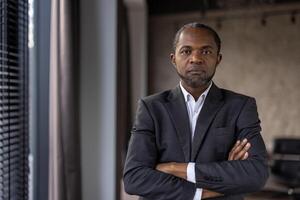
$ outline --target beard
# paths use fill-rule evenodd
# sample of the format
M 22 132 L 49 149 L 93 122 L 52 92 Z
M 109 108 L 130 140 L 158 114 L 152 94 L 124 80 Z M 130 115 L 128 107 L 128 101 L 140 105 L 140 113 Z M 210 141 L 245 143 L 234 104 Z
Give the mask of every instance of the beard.
M 193 88 L 197 88 L 201 87 L 206 86 L 210 83 L 215 73 L 215 69 L 213 72 L 214 73 L 208 74 L 207 72 L 203 71 L 200 72 L 196 74 L 191 74 L 193 73 L 189 72 L 185 75 L 179 73 L 177 69 L 176 71 L 178 75 L 184 83 L 185 82 L 189 87 Z

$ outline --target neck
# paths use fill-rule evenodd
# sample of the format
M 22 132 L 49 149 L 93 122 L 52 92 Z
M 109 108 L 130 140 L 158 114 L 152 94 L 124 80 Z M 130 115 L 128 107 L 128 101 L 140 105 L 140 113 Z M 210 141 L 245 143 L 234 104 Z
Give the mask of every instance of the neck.
M 193 96 L 196 101 L 197 101 L 200 96 L 209 86 L 211 82 L 210 82 L 207 84 L 196 87 L 192 87 L 188 85 L 183 81 L 181 82 L 183 87 Z

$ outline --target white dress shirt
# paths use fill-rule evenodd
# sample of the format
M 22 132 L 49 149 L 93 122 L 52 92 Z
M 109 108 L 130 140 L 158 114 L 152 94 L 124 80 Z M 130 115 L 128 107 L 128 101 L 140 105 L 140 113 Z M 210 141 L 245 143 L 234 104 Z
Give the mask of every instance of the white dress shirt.
M 212 85 L 212 81 L 210 84 L 208 88 L 201 94 L 199 98 L 195 101 L 194 97 L 187 91 L 185 89 L 182 85 L 181 81 L 180 83 L 180 87 L 184 97 L 187 108 L 189 118 L 191 133 L 191 137 L 193 141 L 193 139 L 196 125 L 199 114 L 202 108 L 207 95 Z M 187 168 L 187 180 L 193 183 L 196 183 L 195 176 L 195 163 L 189 162 Z M 202 189 L 197 187 L 193 200 L 201 200 L 202 194 Z

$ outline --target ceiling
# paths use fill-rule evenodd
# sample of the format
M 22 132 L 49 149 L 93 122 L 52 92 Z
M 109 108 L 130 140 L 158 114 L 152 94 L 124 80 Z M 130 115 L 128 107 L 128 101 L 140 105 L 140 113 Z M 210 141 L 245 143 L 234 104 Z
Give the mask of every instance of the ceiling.
M 213 10 L 225 10 L 239 8 L 247 8 L 256 7 L 262 5 L 274 5 L 287 4 L 291 3 L 300 2 L 300 0 L 147 0 L 148 7 L 150 15 L 158 15 L 165 14 L 180 13 L 194 11 L 198 11 L 203 12 Z

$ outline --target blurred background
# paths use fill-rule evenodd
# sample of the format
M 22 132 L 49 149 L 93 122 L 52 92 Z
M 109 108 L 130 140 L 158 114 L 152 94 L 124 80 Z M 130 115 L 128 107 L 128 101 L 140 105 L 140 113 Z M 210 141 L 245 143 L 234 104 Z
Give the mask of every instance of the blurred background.
M 149 0 L 141 4 L 131 1 L 126 2 L 129 24 L 131 47 L 137 43 L 140 33 L 147 29 L 146 46 L 144 39 L 139 45 L 145 46 L 146 58 L 141 46 L 137 47 L 139 54 L 133 49 L 131 53 L 131 67 L 132 72 L 144 65 L 144 57 L 147 61 L 146 64 L 147 72 L 143 80 L 147 80 L 146 94 L 150 94 L 174 87 L 178 82 L 178 78 L 170 61 L 169 56 L 172 49 L 172 43 L 175 33 L 183 24 L 196 21 L 210 25 L 218 32 L 221 38 L 223 59 L 217 70 L 214 80 L 217 85 L 238 92 L 255 97 L 257 102 L 260 118 L 262 122 L 262 134 L 270 155 L 270 170 L 271 176 L 262 193 L 247 196 L 250 199 L 300 199 L 295 193 L 300 192 L 295 188 L 299 187 L 299 159 L 300 147 L 299 140 L 300 136 L 299 129 L 300 110 L 298 104 L 300 100 L 300 90 L 296 88 L 300 86 L 299 50 L 300 44 L 299 40 L 300 32 L 299 20 L 300 20 L 299 1 L 252 1 L 234 0 L 224 1 L 220 0 L 210 1 L 196 1 L 192 0 L 186 1 L 165 1 Z M 138 90 L 132 88 L 132 114 L 136 106 L 136 99 L 140 96 L 133 93 Z M 138 26 L 137 21 L 144 19 L 149 26 Z M 136 60 L 140 53 L 143 56 L 139 64 Z M 142 12 L 147 19 L 139 17 Z M 131 199 L 126 196 L 122 199 Z
M 156 92 L 175 87 L 179 82 L 178 78 L 169 58 L 175 33 L 185 23 L 197 21 L 207 24 L 215 29 L 221 37 L 223 59 L 217 70 L 214 81 L 220 87 L 255 97 L 258 105 L 259 116 L 262 122 L 262 135 L 269 153 L 270 177 L 265 187 L 261 192 L 247 196 L 247 200 L 258 199 L 300 199 L 300 110 L 299 106 L 300 98 L 300 0 L 292 0 L 148 0 L 1 0 L 1 19 L 0 116 L 0 199 L 61 200 L 134 200 L 138 197 L 128 195 L 123 191 L 122 174 L 123 166 L 138 99 Z

